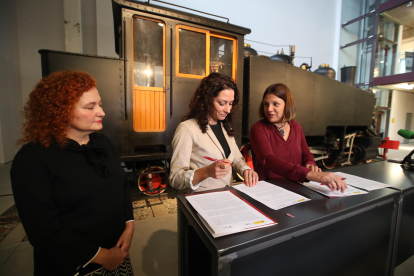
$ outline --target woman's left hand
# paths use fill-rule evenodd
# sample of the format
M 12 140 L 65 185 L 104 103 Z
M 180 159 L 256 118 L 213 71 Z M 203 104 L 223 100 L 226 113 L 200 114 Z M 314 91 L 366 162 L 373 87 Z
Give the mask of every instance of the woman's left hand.
M 258 175 L 254 170 L 250 169 L 243 170 L 244 182 L 247 186 L 252 187 L 256 185 L 257 185 L 258 181 Z
M 129 221 L 131 222 L 127 222 L 126 225 L 125 229 L 118 241 L 116 245 L 117 248 L 120 248 L 126 252 L 128 252 L 130 248 L 133 235 L 134 231 L 134 221 Z
M 311 164 L 307 164 L 304 166 L 312 171 L 318 172 L 322 172 L 322 171 L 318 166 Z

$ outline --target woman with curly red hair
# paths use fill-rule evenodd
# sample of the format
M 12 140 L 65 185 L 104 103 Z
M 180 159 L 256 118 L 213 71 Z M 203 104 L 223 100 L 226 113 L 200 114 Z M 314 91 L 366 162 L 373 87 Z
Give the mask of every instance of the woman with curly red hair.
M 212 73 L 201 81 L 190 102 L 190 110 L 177 128 L 172 142 L 173 154 L 171 161 L 171 167 L 170 182 L 171 186 L 179 190 L 185 189 L 202 191 L 230 186 L 232 182 L 230 162 L 234 165 L 235 171 L 244 176 L 245 185 L 252 186 L 257 184 L 258 176 L 246 163 L 239 150 L 234 138 L 234 130 L 232 126 L 232 116 L 237 110 L 239 99 L 239 93 L 236 85 L 230 77 L 217 73 Z M 219 160 L 226 163 L 208 161 L 204 156 Z
M 95 81 L 88 73 L 75 71 L 54 72 L 42 79 L 31 93 L 24 109 L 26 121 L 23 128 L 23 137 L 18 143 L 24 144 L 14 158 L 11 173 L 12 188 L 17 209 L 28 238 L 34 249 L 34 275 L 111 275 L 121 269 L 132 273 L 128 255 L 134 229 L 132 206 L 128 183 L 115 150 L 108 138 L 96 132 L 102 129 L 102 120 L 105 115 Z

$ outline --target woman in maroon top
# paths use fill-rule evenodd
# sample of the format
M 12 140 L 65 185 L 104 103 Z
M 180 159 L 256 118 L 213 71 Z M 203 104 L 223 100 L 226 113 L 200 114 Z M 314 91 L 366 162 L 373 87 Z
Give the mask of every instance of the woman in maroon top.
M 317 167 L 312 154 L 309 149 L 301 126 L 297 122 L 293 120 L 295 116 L 295 106 L 293 98 L 289 89 L 286 85 L 279 83 L 268 87 L 264 93 L 262 102 L 259 111 L 259 117 L 263 119 L 255 123 L 250 130 L 250 141 L 253 151 L 253 160 L 254 168 L 259 176 L 259 180 L 266 180 L 284 177 L 300 182 L 307 180 L 326 184 L 330 189 L 344 191 L 347 187 L 346 182 L 341 177 L 330 172 L 323 172 Z

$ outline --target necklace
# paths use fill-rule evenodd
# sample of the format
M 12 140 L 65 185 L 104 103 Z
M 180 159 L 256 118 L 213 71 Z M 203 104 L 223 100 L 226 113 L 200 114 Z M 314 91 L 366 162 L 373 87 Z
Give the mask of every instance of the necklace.
M 277 124 L 276 126 L 280 133 L 281 133 L 281 134 L 283 138 L 285 134 L 285 131 L 283 129 L 284 125 L 285 127 L 286 121 L 281 127 L 277 127 Z

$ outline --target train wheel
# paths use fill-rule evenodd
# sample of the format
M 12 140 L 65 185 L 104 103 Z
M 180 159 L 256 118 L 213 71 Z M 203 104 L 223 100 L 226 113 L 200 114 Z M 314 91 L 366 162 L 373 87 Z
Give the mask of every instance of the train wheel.
M 327 159 L 322 159 L 319 161 L 317 163 L 319 167 L 327 169 L 333 169 L 337 166 L 337 162 L 336 161 L 332 163 L 329 163 L 329 158 Z
M 242 145 L 241 149 L 240 147 L 240 153 L 241 151 L 242 155 L 246 161 L 247 165 L 251 168 L 254 169 L 252 156 L 252 152 L 251 145 L 249 144 L 244 144 L 246 145 Z M 243 181 L 244 179 L 244 177 L 237 173 L 238 178 Z
M 166 172 L 165 172 L 163 167 L 157 166 L 153 166 L 149 168 L 151 172 L 157 172 L 148 174 L 148 168 L 144 168 L 140 171 L 137 182 L 139 190 L 143 192 L 145 195 L 152 196 L 156 196 L 164 192 L 167 185 Z M 158 191 L 149 191 L 150 189 L 150 180 L 152 180 L 153 189 L 162 189 Z

